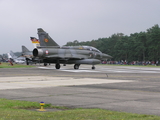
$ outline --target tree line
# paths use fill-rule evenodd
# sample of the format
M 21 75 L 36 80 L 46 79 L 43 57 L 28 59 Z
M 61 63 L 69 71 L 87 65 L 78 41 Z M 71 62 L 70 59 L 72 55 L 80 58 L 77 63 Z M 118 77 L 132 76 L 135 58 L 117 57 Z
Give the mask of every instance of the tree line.
M 77 40 L 72 41 L 74 42 L 67 42 L 66 46 L 76 46 L 83 45 L 96 47 L 98 49 L 102 52 L 110 55 L 114 58 L 111 59 L 114 61 L 121 61 L 119 60 L 128 61 L 160 61 L 160 28 L 158 24 L 157 24 L 143 32 L 130 34 L 129 36 L 125 35 L 122 33 L 120 33 L 114 34 L 107 38 L 100 38 L 97 40 L 88 41 L 84 42 L 80 42 Z

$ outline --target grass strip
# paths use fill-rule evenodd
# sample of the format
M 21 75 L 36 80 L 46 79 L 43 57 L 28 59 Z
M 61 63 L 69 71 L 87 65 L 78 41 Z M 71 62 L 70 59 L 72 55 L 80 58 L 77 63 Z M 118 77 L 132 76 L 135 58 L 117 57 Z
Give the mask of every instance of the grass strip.
M 14 100 L 0 99 L 0 120 L 160 120 L 160 116 L 149 115 L 145 115 L 128 113 L 111 111 L 100 109 L 81 109 L 83 108 L 75 109 L 72 108 L 72 109 L 65 107 L 52 106 L 51 104 L 47 104 L 43 107 L 46 109 L 51 109 L 55 108 L 60 110 L 62 111 L 46 112 L 39 112 L 35 110 L 40 108 L 40 107 L 39 103 L 35 102 L 23 101 Z
M 19 64 L 13 64 L 13 66 L 9 64 L 11 63 L 3 63 L 3 62 L 0 64 L 0 68 L 22 68 L 35 67 L 31 65 Z

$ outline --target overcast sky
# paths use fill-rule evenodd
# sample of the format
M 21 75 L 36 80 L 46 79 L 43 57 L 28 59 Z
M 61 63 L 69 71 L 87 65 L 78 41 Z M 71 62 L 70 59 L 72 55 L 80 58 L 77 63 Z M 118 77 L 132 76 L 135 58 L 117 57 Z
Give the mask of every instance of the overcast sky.
M 30 40 L 30 36 L 36 37 L 38 38 L 37 32 L 37 28 L 42 28 L 61 46 L 66 44 L 67 42 L 76 40 L 81 41 L 88 41 L 95 40 L 99 38 L 108 37 L 115 33 L 124 33 L 125 35 L 129 35 L 136 32 L 146 31 L 146 29 L 150 28 L 156 24 L 160 25 L 160 0 L 0 0 L 0 54 L 9 52 L 11 50 L 14 52 L 21 52 L 21 46 L 24 45 L 30 50 L 33 50 L 33 46 Z

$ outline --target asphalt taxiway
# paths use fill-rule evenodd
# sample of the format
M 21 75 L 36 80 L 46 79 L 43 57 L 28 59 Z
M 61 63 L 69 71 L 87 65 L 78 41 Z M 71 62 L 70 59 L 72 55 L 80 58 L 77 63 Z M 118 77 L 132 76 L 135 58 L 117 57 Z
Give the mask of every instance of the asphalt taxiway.
M 115 66 L 101 65 L 97 65 L 95 70 L 91 70 L 91 66 L 87 65 L 82 65 L 79 70 L 74 70 L 72 65 L 62 66 L 61 70 L 57 70 L 52 66 L 45 67 L 41 66 L 37 66 L 34 68 L 0 68 L 0 94 L 1 98 L 4 98 L 16 100 L 20 100 L 33 101 L 49 103 L 60 106 L 66 106 L 78 108 L 99 108 L 118 111 L 129 112 L 134 113 L 145 114 L 160 115 L 160 103 L 159 105 L 160 97 L 160 68 L 153 67 L 143 67 Z

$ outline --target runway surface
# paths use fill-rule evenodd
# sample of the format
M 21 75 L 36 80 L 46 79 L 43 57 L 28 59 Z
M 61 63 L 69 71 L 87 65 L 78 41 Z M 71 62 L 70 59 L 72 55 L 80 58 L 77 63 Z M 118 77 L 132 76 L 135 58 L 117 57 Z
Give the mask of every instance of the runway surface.
M 39 102 L 43 101 L 46 103 L 50 103 L 54 105 L 62 106 L 66 106 L 78 108 L 99 108 L 118 111 L 129 112 L 134 113 L 145 114 L 160 115 L 160 103 L 159 105 L 160 97 L 160 68 L 152 67 L 111 66 L 105 65 L 97 65 L 95 70 L 91 70 L 91 66 L 87 65 L 82 65 L 79 70 L 74 70 L 72 65 L 62 66 L 60 70 L 56 70 L 53 65 L 46 67 L 41 66 L 37 66 L 34 68 L 0 68 L 0 94 L 1 98 L 5 98 L 9 99 L 18 100 L 35 101 Z

